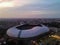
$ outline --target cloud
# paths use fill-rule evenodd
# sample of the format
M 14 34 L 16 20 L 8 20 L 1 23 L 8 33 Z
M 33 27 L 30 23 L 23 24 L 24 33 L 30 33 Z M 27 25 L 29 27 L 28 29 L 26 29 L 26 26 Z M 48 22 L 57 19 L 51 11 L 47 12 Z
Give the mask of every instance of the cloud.
M 4 8 L 11 7 L 16 7 L 25 5 L 30 3 L 32 1 L 28 0 L 1 0 L 0 3 L 0 8 Z
M 38 17 L 43 18 L 48 18 L 46 17 L 51 18 L 57 18 L 55 17 L 59 18 L 60 16 L 60 1 L 58 0 L 13 0 L 12 2 L 16 3 L 15 4 L 15 6 L 13 7 L 0 9 L 0 19 L 1 17 L 6 18 L 40 18 Z

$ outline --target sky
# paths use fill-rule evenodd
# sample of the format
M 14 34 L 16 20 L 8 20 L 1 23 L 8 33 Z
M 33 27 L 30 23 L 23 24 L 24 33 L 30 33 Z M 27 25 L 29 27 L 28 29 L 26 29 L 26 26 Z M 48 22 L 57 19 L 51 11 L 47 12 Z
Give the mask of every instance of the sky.
M 60 18 L 60 0 L 0 0 L 0 18 Z

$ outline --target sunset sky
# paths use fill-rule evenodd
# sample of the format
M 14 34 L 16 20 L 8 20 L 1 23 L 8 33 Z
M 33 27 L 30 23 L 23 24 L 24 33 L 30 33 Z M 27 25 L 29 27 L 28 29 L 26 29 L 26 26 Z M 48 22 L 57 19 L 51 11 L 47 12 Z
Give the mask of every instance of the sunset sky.
M 60 18 L 60 0 L 0 0 L 0 18 Z

